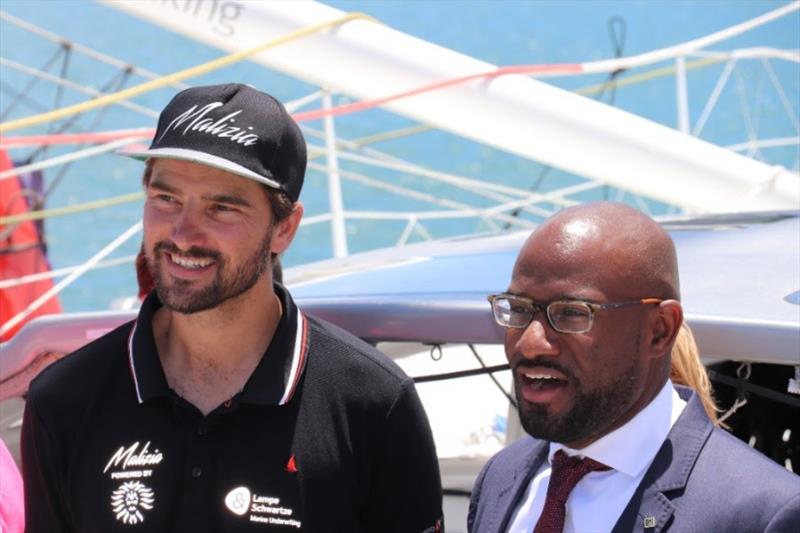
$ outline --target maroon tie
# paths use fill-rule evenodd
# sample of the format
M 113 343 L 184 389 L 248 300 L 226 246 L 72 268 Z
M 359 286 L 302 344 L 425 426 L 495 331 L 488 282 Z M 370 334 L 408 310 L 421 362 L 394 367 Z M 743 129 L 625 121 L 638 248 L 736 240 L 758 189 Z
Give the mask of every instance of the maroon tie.
M 598 471 L 609 470 L 609 467 L 590 458 L 581 459 L 577 457 L 569 456 L 560 449 L 554 455 L 552 461 L 552 469 L 545 502 L 542 513 L 534 529 L 534 533 L 561 533 L 564 526 L 566 509 L 565 504 L 570 493 L 578 482 L 587 474 L 592 471 Z

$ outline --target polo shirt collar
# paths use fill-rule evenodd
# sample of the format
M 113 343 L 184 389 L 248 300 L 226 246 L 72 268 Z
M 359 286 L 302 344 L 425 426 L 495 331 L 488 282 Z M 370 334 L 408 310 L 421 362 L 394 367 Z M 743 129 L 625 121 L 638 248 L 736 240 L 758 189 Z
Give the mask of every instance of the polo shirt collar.
M 240 398 L 241 402 L 267 406 L 277 406 L 286 404 L 292 398 L 304 370 L 308 348 L 308 328 L 306 319 L 296 306 L 287 290 L 281 285 L 276 283 L 273 288 L 281 303 L 283 312 L 271 342 L 243 389 Z M 158 354 L 153 333 L 152 322 L 154 314 L 162 305 L 154 290 L 145 299 L 129 336 L 128 345 L 128 358 L 137 399 L 139 403 L 158 397 L 170 395 L 170 390 Z

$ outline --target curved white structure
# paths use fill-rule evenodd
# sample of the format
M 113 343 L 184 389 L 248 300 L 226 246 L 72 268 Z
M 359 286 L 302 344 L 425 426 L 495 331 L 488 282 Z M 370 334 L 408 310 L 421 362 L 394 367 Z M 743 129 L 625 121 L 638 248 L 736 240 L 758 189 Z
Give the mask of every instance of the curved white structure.
M 793 208 L 800 204 L 800 177 L 780 167 L 775 168 L 629 113 L 520 75 L 507 75 L 498 78 L 462 84 L 392 101 L 382 107 L 423 123 L 583 176 L 698 212 Z M 362 99 L 381 98 L 446 80 L 491 71 L 495 66 L 408 35 L 369 20 L 352 20 L 338 27 L 282 45 L 256 56 L 253 60 L 306 81 Z M 259 2 L 207 1 L 175 2 L 99 0 L 108 5 L 222 49 L 233 51 L 253 47 L 307 26 L 335 20 L 346 13 L 316 2 L 279 1 Z M 790 12 L 799 6 L 794 3 L 781 9 Z

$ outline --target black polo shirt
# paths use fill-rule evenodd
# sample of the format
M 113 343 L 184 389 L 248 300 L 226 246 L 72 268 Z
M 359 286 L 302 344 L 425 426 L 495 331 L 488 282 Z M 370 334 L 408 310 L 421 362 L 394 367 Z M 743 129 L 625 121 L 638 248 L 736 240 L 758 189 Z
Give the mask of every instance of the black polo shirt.
M 115 330 L 49 367 L 31 385 L 24 418 L 22 446 L 28 532 L 262 532 L 266 531 L 419 532 L 441 529 L 441 491 L 437 460 L 428 422 L 411 380 L 395 364 L 367 344 L 336 327 L 300 313 L 286 290 L 275 286 L 285 309 L 271 344 L 242 391 L 206 416 L 169 388 L 156 349 L 152 329 L 152 315 L 161 304 L 153 293 L 145 300 L 137 320 Z

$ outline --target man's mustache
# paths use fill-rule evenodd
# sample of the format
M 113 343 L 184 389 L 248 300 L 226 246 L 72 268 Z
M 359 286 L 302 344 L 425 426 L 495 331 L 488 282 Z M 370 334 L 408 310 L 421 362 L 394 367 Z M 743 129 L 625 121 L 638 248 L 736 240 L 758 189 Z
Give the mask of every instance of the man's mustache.
M 538 356 L 532 359 L 525 358 L 517 354 L 516 360 L 513 364 L 511 369 L 515 372 L 521 368 L 531 368 L 535 367 L 544 368 L 550 368 L 560 372 L 569 378 L 571 378 L 572 374 L 570 370 L 550 358 L 546 356 Z
M 195 258 L 208 258 L 217 261 L 221 260 L 221 254 L 217 251 L 195 246 L 190 247 L 188 250 L 182 250 L 171 241 L 159 241 L 154 247 L 154 252 L 157 253 L 164 252 L 184 256 L 189 256 Z

